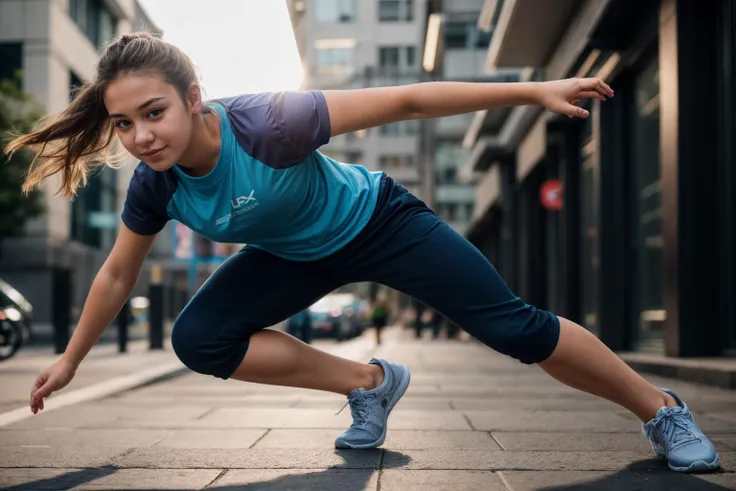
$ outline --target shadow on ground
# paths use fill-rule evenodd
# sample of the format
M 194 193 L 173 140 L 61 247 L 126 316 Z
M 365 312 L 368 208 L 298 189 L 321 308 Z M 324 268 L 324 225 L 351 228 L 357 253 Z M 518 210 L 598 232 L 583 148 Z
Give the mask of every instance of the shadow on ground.
M 364 491 L 378 468 L 365 468 L 365 458 L 360 456 L 361 451 L 351 450 L 335 450 L 344 462 L 340 465 L 323 470 L 309 472 L 287 469 L 283 469 L 284 473 L 293 471 L 298 473 L 281 476 L 271 480 L 232 485 L 225 484 L 219 485 L 216 481 L 206 488 L 221 491 L 282 491 L 286 490 L 313 491 Z M 2 490 L 27 491 L 68 489 L 72 487 L 88 484 L 122 470 L 114 467 L 102 467 L 104 468 L 85 469 L 69 472 L 52 478 L 38 480 L 11 487 L 2 488 Z M 412 459 L 402 453 L 383 450 L 374 450 L 382 453 L 382 462 L 389 456 L 390 465 L 378 465 L 382 469 L 405 467 Z M 127 483 L 125 489 L 133 491 L 144 491 L 149 488 L 136 488 Z M 234 469 L 234 473 L 242 469 Z
M 573 484 L 553 485 L 545 485 L 535 488 L 536 491 L 659 491 L 731 491 L 736 489 L 733 485 L 727 487 L 717 483 L 708 481 L 690 474 L 685 474 L 671 471 L 662 465 L 662 461 L 658 459 L 650 459 L 632 463 L 625 469 L 598 479 L 577 482 Z M 716 482 L 722 477 L 724 481 L 734 475 L 720 472 L 701 474 Z M 659 467 L 663 467 L 660 471 Z

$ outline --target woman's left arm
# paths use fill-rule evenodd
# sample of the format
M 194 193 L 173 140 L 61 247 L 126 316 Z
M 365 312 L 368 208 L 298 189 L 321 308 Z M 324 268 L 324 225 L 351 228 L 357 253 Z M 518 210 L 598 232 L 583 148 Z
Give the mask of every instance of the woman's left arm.
M 403 120 L 442 117 L 498 107 L 525 105 L 542 105 L 552 112 L 585 118 L 589 112 L 575 105 L 579 100 L 592 98 L 602 100 L 614 95 L 612 89 L 599 79 L 594 78 L 571 79 L 543 82 L 493 83 L 427 82 L 400 86 L 360 89 L 324 91 L 330 119 L 331 136 L 350 132 Z

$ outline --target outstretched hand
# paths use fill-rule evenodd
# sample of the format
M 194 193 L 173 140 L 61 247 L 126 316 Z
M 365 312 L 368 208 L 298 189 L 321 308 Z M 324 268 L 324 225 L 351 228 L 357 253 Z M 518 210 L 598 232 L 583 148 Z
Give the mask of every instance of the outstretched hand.
M 35 414 L 40 410 L 44 410 L 44 400 L 54 392 L 63 388 L 71 381 L 75 374 L 75 368 L 62 358 L 41 372 L 36 379 L 31 391 L 30 398 L 30 405 L 31 411 Z
M 545 108 L 553 112 L 573 117 L 588 118 L 589 111 L 575 105 L 579 101 L 585 99 L 596 99 L 604 101 L 609 97 L 613 97 L 614 93 L 610 87 L 598 78 L 571 78 L 544 82 L 540 84 L 539 101 Z

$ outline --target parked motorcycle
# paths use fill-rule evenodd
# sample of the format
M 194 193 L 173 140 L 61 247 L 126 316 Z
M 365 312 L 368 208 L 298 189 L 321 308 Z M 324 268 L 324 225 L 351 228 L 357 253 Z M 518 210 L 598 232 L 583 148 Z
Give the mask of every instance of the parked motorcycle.
M 23 345 L 30 338 L 30 330 L 24 322 L 20 311 L 13 307 L 7 307 L 0 310 L 0 361 L 4 361 L 14 356 Z

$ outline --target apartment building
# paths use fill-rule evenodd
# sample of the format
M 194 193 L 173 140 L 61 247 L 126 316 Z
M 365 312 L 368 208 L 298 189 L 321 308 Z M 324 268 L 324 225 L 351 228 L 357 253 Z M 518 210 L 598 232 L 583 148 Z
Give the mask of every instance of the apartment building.
M 340 89 L 409 84 L 421 81 L 421 42 L 424 36 L 426 10 L 424 2 L 411 0 L 290 0 L 288 4 L 297 43 L 305 74 L 303 89 Z M 320 151 L 340 161 L 360 164 L 371 170 L 384 170 L 411 191 L 421 195 L 422 166 L 419 159 L 420 131 L 421 127 L 418 121 L 397 123 L 334 137 Z
M 51 179 L 43 187 L 46 213 L 28 223 L 25 237 L 3 240 L 0 267 L 1 276 L 27 296 L 34 306 L 36 320 L 39 325 L 49 323 L 53 315 L 53 306 L 72 304 L 72 318 L 81 308 L 92 280 L 115 240 L 127 187 L 135 162 L 128 166 L 116 172 L 106 168 L 92 179 L 74 202 L 55 195 L 59 180 Z M 72 88 L 93 79 L 97 60 L 105 43 L 117 35 L 135 30 L 160 31 L 135 0 L 0 0 L 0 78 L 11 78 L 17 70 L 22 70 L 22 88 L 34 96 L 45 114 L 59 113 L 69 102 Z M 170 238 L 165 232 L 157 241 L 152 255 L 166 256 L 171 250 Z M 59 296 L 66 296 L 66 300 L 59 301 Z

